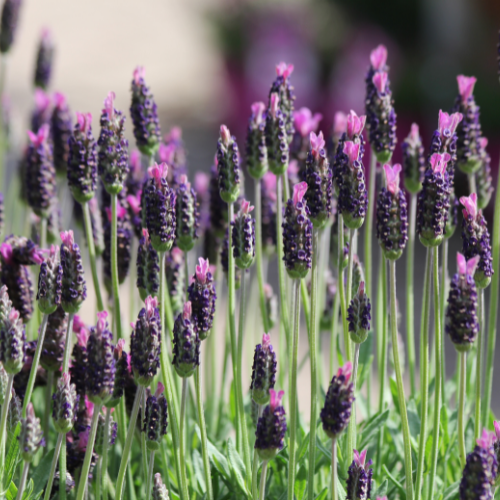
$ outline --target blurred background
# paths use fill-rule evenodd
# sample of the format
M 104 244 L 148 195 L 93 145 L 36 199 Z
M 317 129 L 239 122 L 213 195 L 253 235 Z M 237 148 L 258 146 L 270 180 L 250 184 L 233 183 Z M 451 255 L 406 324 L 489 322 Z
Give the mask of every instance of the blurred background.
M 65 92 L 73 111 L 92 112 L 96 131 L 103 101 L 110 89 L 116 92 L 116 108 L 129 109 L 131 73 L 138 64 L 146 67 L 146 79 L 158 103 L 163 133 L 175 124 L 182 127 L 191 172 L 210 169 L 215 151 L 219 124 L 225 122 L 243 146 L 250 104 L 258 99 L 266 102 L 276 63 L 282 60 L 296 65 L 292 78 L 297 98 L 296 109 L 305 106 L 324 115 L 319 129 L 329 132 L 335 111 L 364 113 L 364 78 L 371 50 L 381 42 L 388 47 L 391 84 L 398 118 L 398 140 L 407 136 L 413 120 L 419 123 L 426 148 L 436 127 L 439 109 L 450 110 L 457 94 L 456 74 L 476 75 L 475 97 L 480 108 L 483 133 L 488 139 L 495 185 L 498 168 L 500 125 L 500 93 L 497 57 L 498 30 L 500 26 L 500 2 L 496 0 L 386 0 L 292 0 L 270 1 L 204 0 L 24 0 L 16 41 L 9 55 L 6 89 L 11 101 L 13 139 L 20 147 L 26 142 L 26 129 L 33 103 L 33 75 L 37 46 L 43 27 L 51 30 L 56 52 L 51 90 Z M 419 324 L 424 248 L 417 242 L 416 269 L 416 317 Z M 450 244 L 450 269 L 455 270 L 455 253 L 462 246 L 458 229 Z M 404 303 L 404 257 L 398 264 L 400 302 Z M 454 373 L 455 355 L 450 343 L 446 342 L 448 373 Z M 458 196 L 465 193 L 467 182 L 459 177 L 456 186 Z M 500 411 L 500 397 L 497 391 L 494 395 L 497 416 Z M 486 212 L 491 228 L 492 206 L 491 202 Z M 393 161 L 399 161 L 401 151 L 397 147 Z M 495 366 L 500 367 L 500 348 Z M 309 371 L 304 369 L 305 384 Z M 133 143 L 130 123 L 129 140 Z

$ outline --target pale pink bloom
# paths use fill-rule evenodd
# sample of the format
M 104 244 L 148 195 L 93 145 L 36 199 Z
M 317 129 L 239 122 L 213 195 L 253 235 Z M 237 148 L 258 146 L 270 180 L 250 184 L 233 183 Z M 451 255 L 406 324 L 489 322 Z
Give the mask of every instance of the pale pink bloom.
M 370 55 L 370 62 L 373 69 L 377 71 L 382 69 L 386 65 L 387 57 L 387 48 L 381 44 L 373 50 Z
M 307 190 L 307 183 L 305 182 L 300 182 L 294 186 L 293 201 L 293 203 L 296 207 L 299 202 L 301 202 Z
M 284 393 L 284 391 L 282 390 L 278 392 L 273 389 L 269 389 L 270 397 L 270 401 L 269 405 L 272 412 L 278 407 L 281 406 Z
M 28 130 L 28 135 L 31 142 L 35 147 L 39 147 L 47 142 L 50 132 L 50 128 L 48 124 L 43 124 L 40 128 L 37 133 L 31 132 L 33 131 Z
M 476 217 L 478 212 L 477 203 L 477 193 L 472 193 L 467 197 L 464 196 L 460 198 L 460 202 L 465 208 L 463 211 L 465 218 L 469 214 L 474 220 Z
M 283 76 L 285 80 L 286 79 L 291 75 L 294 69 L 294 65 L 292 64 L 287 64 L 284 62 L 280 62 L 276 67 L 276 72 L 278 76 Z
M 355 136 L 359 136 L 362 132 L 364 128 L 366 121 L 366 115 L 358 116 L 352 109 L 347 117 L 347 135 L 349 139 L 353 139 Z
M 195 267 L 197 268 L 195 270 L 196 276 L 198 281 L 203 284 L 206 283 L 207 278 L 207 274 L 209 271 L 209 259 L 199 258 L 199 265 Z
M 460 95 L 463 102 L 466 102 L 472 94 L 474 89 L 475 84 L 477 80 L 475 77 L 467 77 L 463 75 L 457 75 L 457 81 Z
M 402 169 L 401 164 L 396 164 L 393 166 L 386 164 L 383 167 L 385 172 L 387 188 L 394 196 L 399 192 L 400 173 Z

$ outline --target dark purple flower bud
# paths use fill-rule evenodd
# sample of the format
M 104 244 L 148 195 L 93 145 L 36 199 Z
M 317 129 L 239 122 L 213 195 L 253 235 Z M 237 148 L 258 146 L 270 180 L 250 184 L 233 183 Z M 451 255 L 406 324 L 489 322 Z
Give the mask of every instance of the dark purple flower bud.
M 480 257 L 478 265 L 474 275 L 474 279 L 478 287 L 482 289 L 486 288 L 490 283 L 494 271 L 492 267 L 492 257 L 490 239 L 487 223 L 481 211 L 477 206 L 477 197 L 476 193 L 472 193 L 469 197 L 461 197 L 460 202 L 465 207 L 463 210 L 462 232 L 463 254 L 468 260 L 477 255 Z
M 346 133 L 347 129 L 347 115 L 341 111 L 337 111 L 334 116 L 333 125 L 331 135 L 328 142 L 328 148 L 327 155 L 331 165 L 334 166 L 335 158 L 340 140 L 342 136 Z M 355 114 L 353 111 L 350 112 Z
M 176 195 L 175 191 L 168 186 L 167 180 L 168 166 L 164 163 L 148 168 L 149 177 L 143 194 L 144 198 L 146 218 L 146 224 L 151 240 L 153 247 L 159 252 L 166 252 L 172 247 L 176 231 L 176 222 L 175 209 Z
M 157 298 L 149 297 L 145 301 L 145 307 L 141 309 L 137 321 L 133 327 L 133 331 L 131 337 L 131 365 L 135 380 L 137 383 L 146 387 L 149 385 L 156 374 L 160 364 L 161 338 L 162 333 Z
M 98 155 L 98 172 L 106 190 L 110 194 L 116 194 L 122 191 L 124 183 L 128 173 L 129 168 L 128 157 L 128 142 L 125 138 L 125 116 L 114 108 L 114 102 L 115 96 L 114 92 L 110 92 L 105 100 L 100 120 L 101 129 L 99 138 L 97 143 L 99 148 Z
M 44 217 L 48 217 L 52 199 L 56 196 L 56 184 L 55 171 L 52 153 L 52 148 L 49 142 L 50 129 L 48 125 L 43 125 L 36 134 L 28 130 L 30 142 L 28 149 L 26 161 L 25 181 L 26 185 L 28 203 L 37 216 Z
M 13 306 L 12 302 L 9 297 L 7 285 L 3 285 L 0 289 L 0 329 L 2 326 L 8 319 L 9 314 Z
M 23 367 L 25 354 L 25 328 L 19 313 L 16 309 L 12 308 L 9 312 L 7 317 L 4 322 L 0 325 L 0 360 L 3 364 L 4 368 L 9 374 L 14 375 L 20 372 Z
M 200 340 L 194 319 L 192 316 L 192 311 L 191 302 L 189 301 L 184 304 L 183 312 L 178 315 L 175 321 L 173 331 L 173 358 L 172 363 L 178 375 L 183 378 L 190 377 L 194 372 L 199 364 L 200 346 Z
M 50 30 L 46 28 L 42 30 L 41 38 L 39 43 L 36 61 L 34 79 L 34 85 L 39 88 L 46 89 L 49 87 L 52 71 L 54 51 L 54 46 Z
M 209 204 L 210 226 L 216 237 L 223 238 L 226 231 L 228 223 L 228 208 L 226 203 L 222 199 L 219 192 L 219 186 L 217 166 L 217 158 L 216 163 L 211 169 L 209 188 Z
M 286 117 L 280 109 L 279 94 L 275 92 L 270 94 L 270 98 L 269 107 L 266 114 L 266 124 L 265 129 L 266 143 L 268 154 L 268 158 L 269 170 L 277 176 L 284 174 L 288 168 L 289 158 L 289 145 L 286 127 Z
M 22 414 L 22 407 L 23 405 L 21 400 L 16 393 L 15 389 L 12 389 L 10 402 L 9 404 L 7 420 L 7 433 L 13 433 L 16 428 L 18 423 L 21 422 Z
M 355 343 L 360 344 L 366 340 L 370 330 L 371 310 L 371 305 L 369 297 L 366 295 L 364 287 L 365 283 L 361 281 L 357 292 L 352 299 L 349 306 L 348 311 L 349 332 L 351 340 Z
M 294 186 L 293 199 L 288 200 L 285 210 L 284 220 L 282 224 L 283 230 L 284 263 L 289 275 L 293 279 L 301 279 L 306 276 L 312 264 L 312 237 L 313 225 L 309 218 L 309 210 L 303 198 L 307 189 L 307 183 L 302 182 Z
M 212 327 L 215 312 L 216 294 L 214 279 L 210 268 L 208 259 L 200 258 L 194 274 L 193 279 L 187 291 L 189 302 L 190 300 L 192 311 L 192 321 L 199 335 L 200 340 L 205 340 Z
M 275 252 L 277 242 L 276 227 L 276 216 L 277 212 L 276 193 L 276 176 L 270 172 L 267 172 L 263 177 L 261 181 L 261 204 L 262 208 L 261 219 L 262 243 L 263 250 L 266 254 L 271 255 Z
M 9 235 L 5 240 L 1 251 L 4 258 L 4 262 L 10 264 L 18 264 L 26 266 L 39 265 L 43 262 L 43 254 L 35 242 L 23 236 Z
M 210 223 L 209 204 L 210 200 L 209 199 L 210 194 L 209 192 L 210 176 L 204 172 L 196 172 L 194 178 L 194 189 L 197 196 L 199 216 L 199 224 L 198 233 L 201 238 L 205 232 L 209 227 Z
M 57 432 L 66 434 L 71 430 L 75 421 L 77 416 L 78 398 L 75 385 L 71 383 L 71 379 L 69 373 L 63 373 L 61 377 L 59 378 L 56 391 L 52 396 L 53 406 L 52 416 L 54 421 L 54 425 Z
M 45 446 L 45 442 L 39 418 L 36 417 L 34 411 L 33 404 L 29 403 L 27 407 L 26 418 L 21 419 L 21 428 L 19 436 L 19 444 L 22 459 L 26 462 L 31 462 L 34 456 L 40 447 L 41 446 Z
M 114 388 L 114 382 L 116 369 L 114 355 L 114 347 L 112 343 L 113 335 L 109 329 L 106 319 L 108 315 L 107 311 L 97 312 L 98 319 L 96 327 L 90 328 L 90 333 L 87 345 L 87 368 L 85 376 L 86 389 L 86 393 L 90 401 L 96 404 L 104 404 L 111 398 Z
M 265 104 L 261 102 L 254 102 L 251 107 L 252 113 L 248 122 L 246 144 L 246 161 L 248 173 L 255 179 L 259 180 L 268 171 L 268 163 L 265 130 Z
M 169 496 L 168 491 L 165 485 L 163 484 L 160 473 L 156 473 L 154 478 L 154 482 L 152 492 L 152 500 L 169 500 Z
M 81 321 L 79 317 L 75 314 L 73 326 L 73 330 L 76 334 L 77 341 L 73 348 L 70 370 L 71 379 L 75 385 L 77 394 L 80 396 L 80 401 L 84 403 L 84 399 L 86 392 L 86 385 L 85 380 L 88 363 L 88 354 L 87 347 L 89 336 L 89 330 Z
M 35 106 L 32 112 L 31 121 L 31 130 L 37 131 L 44 125 L 50 125 L 52 114 L 52 103 L 50 95 L 40 88 L 36 88 L 34 94 Z
M 165 260 L 165 271 L 173 314 L 176 316 L 181 311 L 186 295 L 184 256 L 183 252 L 179 248 L 175 247 L 166 253 Z
M 273 94 L 277 94 L 279 103 L 279 109 L 282 116 L 284 128 L 286 135 L 285 137 L 288 144 L 290 144 L 293 138 L 294 132 L 294 100 L 295 102 L 294 88 L 291 84 L 289 78 L 294 69 L 294 65 L 281 62 L 276 66 L 276 78 L 271 86 L 269 94 L 269 109 L 271 106 L 271 101 Z
M 65 346 L 65 341 L 67 325 L 67 316 L 60 304 L 55 311 L 49 315 L 44 338 L 42 349 L 40 356 L 40 365 L 46 370 L 55 372 L 60 371 L 62 366 Z
M 93 198 L 96 187 L 97 179 L 97 145 L 92 133 L 91 123 L 93 116 L 89 113 L 80 113 L 76 112 L 77 122 L 68 143 L 69 148 L 67 174 L 69 187 L 75 199 L 80 203 L 86 202 Z
M 199 219 L 200 217 L 199 210 L 199 206 L 196 193 L 188 181 L 187 176 L 183 174 L 179 176 L 176 188 L 176 203 L 175 207 L 176 213 L 176 245 L 182 250 L 186 252 L 192 249 L 198 236 Z
M 0 51 L 3 55 L 8 52 L 14 40 L 16 34 L 19 16 L 19 12 L 21 5 L 21 0 L 5 0 L 3 4 L 0 23 Z
M 255 255 L 255 220 L 251 217 L 250 212 L 255 208 L 247 201 L 242 199 L 240 210 L 232 224 L 232 237 L 233 253 L 236 266 L 241 269 L 248 269 L 253 263 Z
M 270 399 L 270 394 L 269 390 L 274 388 L 276 380 L 276 373 L 277 367 L 276 354 L 271 343 L 270 335 L 264 333 L 262 343 L 257 345 L 255 349 L 253 363 L 250 389 L 253 401 L 260 405 L 265 405 L 269 403 Z
M 103 452 L 105 446 L 108 448 L 115 444 L 116 439 L 117 435 L 117 423 L 114 421 L 112 416 L 110 416 L 108 430 L 108 441 L 106 445 L 105 440 L 105 427 L 106 423 L 105 419 L 105 415 L 101 411 L 98 418 L 98 423 L 94 448 L 95 453 L 101 456 Z
M 147 229 L 143 229 L 143 236 L 140 240 L 137 255 L 137 261 L 136 265 L 137 271 L 137 287 L 142 300 L 144 300 L 149 296 L 157 296 L 159 290 L 160 278 L 160 269 L 158 253 L 156 252 L 151 243 Z
M 498 463 L 493 444 L 495 440 L 495 433 L 491 433 L 484 429 L 481 438 L 476 440 L 477 444 L 472 452 L 467 455 L 466 462 L 459 488 L 460 500 L 477 500 L 479 499 L 492 500 L 494 496 L 495 481 L 498 471 Z
M 145 80 L 145 71 L 143 67 L 137 67 L 134 71 L 131 88 L 132 94 L 132 98 L 130 110 L 137 147 L 142 153 L 150 157 L 154 155 L 158 148 L 161 140 L 161 134 L 157 108 L 154 98 L 150 90 L 146 85 Z
M 259 418 L 255 434 L 256 435 L 255 448 L 261 460 L 265 461 L 272 460 L 284 446 L 284 439 L 287 427 L 285 413 L 282 402 L 284 391 L 277 392 L 273 389 L 269 389 L 270 399 L 269 403 L 264 409 L 260 418 Z
M 227 203 L 234 203 L 238 198 L 240 191 L 239 152 L 235 137 L 231 135 L 229 130 L 225 125 L 221 125 L 220 130 L 220 136 L 217 145 L 217 164 L 219 189 L 220 197 Z
M 351 416 L 352 406 L 355 399 L 354 394 L 353 385 L 350 379 L 352 372 L 352 366 L 351 362 L 347 362 L 344 366 L 339 368 L 337 374 L 332 377 L 325 399 L 325 403 L 320 413 L 321 418 L 324 431 L 330 439 L 337 439 L 347 427 Z
M 229 235 L 227 230 L 226 235 L 223 240 L 221 246 L 220 255 L 221 265 L 227 282 L 228 278 L 229 260 Z M 242 272 L 240 268 L 235 266 L 235 290 L 239 290 L 240 286 L 241 286 Z
M 477 202 L 478 208 L 485 209 L 489 203 L 494 189 L 492 185 L 493 181 L 491 173 L 491 158 L 486 149 L 488 143 L 488 139 L 482 136 L 479 140 L 481 165 L 475 176 L 478 199 Z
M 496 437 L 495 441 L 493 445 L 497 460 L 497 466 L 500 467 L 500 421 L 494 421 L 495 437 Z M 500 476 L 497 472 L 497 477 L 496 482 L 498 487 L 500 480 Z
M 130 153 L 129 160 L 129 170 L 126 181 L 126 190 L 127 194 L 136 196 L 142 190 L 144 183 L 146 179 L 146 173 L 142 166 L 141 153 L 136 149 Z
M 347 493 L 346 500 L 367 500 L 371 498 L 371 491 L 373 470 L 369 467 L 372 463 L 371 459 L 365 464 L 367 450 L 365 450 L 360 453 L 356 450 L 354 450 L 354 459 L 348 470 L 347 489 L 346 487 Z
M 422 184 L 425 172 L 425 165 L 424 150 L 419 132 L 419 128 L 417 124 L 413 122 L 410 133 L 403 141 L 401 145 L 402 153 L 403 157 L 402 161 L 404 177 L 404 184 L 406 189 L 411 193 L 418 193 L 422 188 Z
M 421 242 L 424 246 L 431 247 L 439 246 L 444 239 L 449 207 L 450 207 L 450 194 L 446 171 L 447 165 L 451 157 L 448 153 L 440 154 L 435 152 L 431 157 L 429 162 L 430 166 L 425 173 L 422 190 L 419 192 L 417 202 L 417 232 Z
M 125 343 L 124 339 L 119 339 L 113 353 L 116 371 L 115 372 L 113 392 L 110 400 L 105 403 L 105 407 L 111 408 L 116 407 L 124 393 L 127 382 L 130 377 L 130 356 L 124 351 Z
M 151 451 L 156 451 L 160 448 L 161 439 L 166 435 L 168 422 L 167 400 L 163 394 L 164 388 L 163 384 L 159 381 L 157 389 L 154 395 L 152 393 L 147 399 L 145 409 L 145 418 L 144 418 L 142 431 L 146 433 L 146 446 Z
M 61 264 L 63 269 L 62 290 L 62 300 L 61 304 L 64 310 L 68 313 L 76 313 L 80 309 L 81 305 L 86 298 L 87 293 L 82 260 L 80 248 L 74 241 L 73 231 L 69 230 L 61 233 L 61 237 L 62 243 L 60 249 Z
M 37 298 L 40 311 L 45 314 L 53 314 L 61 302 L 62 278 L 62 267 L 59 262 L 57 248 L 52 244 L 50 251 L 50 255 L 40 266 Z
M 33 363 L 33 359 L 38 341 L 34 339 L 33 341 L 25 342 L 24 347 L 24 362 L 20 372 L 14 375 L 13 386 L 19 397 L 24 401 L 29 378 Z M 46 374 L 42 367 L 38 365 L 35 375 L 34 389 L 35 388 L 46 384 Z
M 270 330 L 275 326 L 278 320 L 278 299 L 272 288 L 270 284 L 266 283 L 264 285 L 264 294 L 266 310 L 269 326 Z

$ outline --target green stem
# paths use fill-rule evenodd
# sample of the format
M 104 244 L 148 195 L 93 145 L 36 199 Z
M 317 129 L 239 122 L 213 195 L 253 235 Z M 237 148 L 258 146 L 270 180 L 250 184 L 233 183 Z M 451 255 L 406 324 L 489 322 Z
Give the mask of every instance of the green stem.
M 351 417 L 349 421 L 347 435 L 347 464 L 351 464 L 353 460 L 353 450 L 356 449 L 356 432 L 357 428 L 356 423 L 356 407 L 355 402 L 352 405 L 352 412 Z M 353 392 L 355 396 L 356 394 L 357 375 L 358 369 L 358 365 L 360 346 L 362 344 L 354 343 L 355 348 L 352 375 Z
M 368 202 L 365 224 L 364 254 L 365 276 L 365 288 L 368 297 L 373 297 L 372 292 L 372 277 L 373 273 L 372 262 L 373 244 L 372 246 L 373 225 L 373 221 L 375 198 L 376 176 L 376 165 L 377 161 L 375 153 L 371 149 L 370 164 Z
M 288 500 L 294 500 L 295 469 L 296 459 L 295 449 L 296 443 L 297 421 L 298 416 L 297 411 L 297 373 L 298 351 L 300 320 L 299 280 L 292 280 L 293 308 L 294 315 L 293 320 L 293 330 L 292 351 L 290 377 L 290 406 L 289 410 L 290 416 L 290 432 L 289 455 L 288 482 Z
M 66 472 L 67 468 L 66 463 L 66 436 L 67 435 L 63 434 L 59 459 L 59 470 L 60 474 L 59 489 L 59 500 L 66 500 L 66 477 L 67 473 Z
M 412 467 L 411 442 L 404 390 L 403 380 L 399 354 L 397 323 L 396 283 L 396 266 L 394 260 L 389 261 L 390 275 L 390 302 L 391 308 L 390 317 L 394 364 L 398 394 L 404 445 L 404 455 L 406 483 L 406 500 L 413 500 Z
M 54 477 L 55 475 L 60 452 L 63 439 L 65 435 L 59 432 L 58 435 L 55 447 L 49 475 L 47 484 L 45 490 L 44 500 L 50 500 L 51 496 L 52 489 Z
M 332 454 L 331 477 L 331 496 L 332 500 L 338 500 L 337 487 L 337 450 L 337 446 L 336 439 L 332 439 Z
M 335 355 L 338 333 L 338 324 L 339 308 L 340 302 L 339 293 L 335 293 L 333 308 L 332 317 L 331 339 L 330 342 L 330 360 L 329 378 L 330 380 L 334 373 L 335 359 Z
M 483 343 L 484 321 L 483 317 L 484 315 L 483 307 L 484 301 L 484 289 L 477 289 L 478 307 L 479 326 L 477 340 L 476 376 L 475 387 L 476 391 L 475 398 L 475 418 L 474 433 L 475 439 L 479 438 L 481 431 L 481 395 L 482 383 L 483 361 Z
M 104 305 L 101 292 L 97 270 L 95 246 L 91 222 L 90 211 L 88 202 L 82 204 L 86 237 L 89 254 L 89 257 L 93 281 L 97 304 L 97 311 L 104 311 Z
M 346 298 L 346 305 L 350 304 L 353 294 L 352 286 L 353 272 L 353 259 L 355 250 L 357 235 L 357 230 L 353 229 L 350 229 L 350 240 L 348 257 L 348 261 Z
M 7 384 L 5 390 L 5 397 L 4 401 L 2 405 L 2 409 L 0 421 L 0 478 L 2 478 L 3 474 L 5 459 L 6 430 L 6 425 L 8 413 L 12 390 L 14 375 L 10 374 L 8 375 Z M 0 487 L 2 487 L 2 491 L 4 490 L 3 486 L 3 479 L 0 483 Z
M 425 270 L 420 332 L 420 379 L 421 409 L 420 418 L 421 420 L 417 464 L 417 471 L 415 483 L 415 490 L 416 500 L 420 500 L 422 495 L 425 452 L 427 432 L 428 407 L 429 363 L 429 329 L 430 315 L 432 266 L 433 252 L 437 251 L 427 247 Z
M 137 418 L 144 388 L 142 385 L 138 385 L 129 423 L 126 440 L 123 446 L 121 462 L 116 483 L 116 492 L 115 499 L 120 500 L 122 499 L 125 476 L 131 450 Z M 84 484 L 84 481 L 80 482 Z
M 345 353 L 345 361 L 352 361 L 351 343 L 348 329 L 347 310 L 347 299 L 345 295 L 344 280 L 344 272 L 342 268 L 342 264 L 344 252 L 344 232 L 343 217 L 340 212 L 338 215 L 338 245 L 339 267 L 339 281 L 338 279 L 343 328 L 344 345 Z
M 265 333 L 269 333 L 269 323 L 268 319 L 264 289 L 264 278 L 262 266 L 262 217 L 261 210 L 262 212 L 261 199 L 261 181 L 255 178 L 255 233 L 256 269 L 259 289 L 260 305 L 263 327 Z
M 188 387 L 188 378 L 182 378 L 182 390 L 181 399 L 180 414 L 179 429 L 180 439 L 179 454 L 181 467 L 184 469 L 184 475 L 186 466 L 185 461 L 185 426 L 187 397 Z
M 28 403 L 30 402 L 34 386 L 36 375 L 38 368 L 41 352 L 43 345 L 49 314 L 44 314 L 40 328 L 38 338 L 37 344 L 32 362 L 30 373 L 26 389 L 22 412 L 23 418 L 27 417 L 26 416 L 26 411 Z
M 108 465 L 108 456 L 109 434 L 109 430 L 111 414 L 111 410 L 106 407 L 105 410 L 105 421 L 104 434 L 103 451 L 101 467 L 102 471 L 102 490 L 103 500 L 107 500 L 108 492 L 106 482 L 107 473 Z
M 408 361 L 410 380 L 410 395 L 414 398 L 416 391 L 415 347 L 414 324 L 414 259 L 416 215 L 416 206 L 417 196 L 413 192 L 410 197 L 409 227 L 406 260 L 406 307 L 407 319 L 406 323 L 407 335 L 407 343 Z
M 24 461 L 24 463 L 23 468 L 17 493 L 16 500 L 22 500 L 24 491 L 29 470 L 30 462 L 26 461 Z
M 155 451 L 151 451 L 150 454 L 149 466 L 149 470 L 147 474 L 146 496 L 146 500 L 151 498 L 151 490 L 154 467 Z
M 466 460 L 465 435 L 465 410 L 466 388 L 466 352 L 458 353 L 459 371 L 460 375 L 459 378 L 458 399 L 459 397 L 458 406 L 458 449 L 460 458 L 461 468 L 462 470 L 465 466 Z
M 260 480 L 259 495 L 259 500 L 264 500 L 265 498 L 265 491 L 266 483 L 267 469 L 268 461 L 264 461 L 262 464 L 261 476 Z
M 442 355 L 442 344 L 440 306 L 439 279 L 439 254 L 438 249 L 434 249 L 434 266 L 433 276 L 434 282 L 434 304 L 435 336 L 435 383 L 434 396 L 435 400 L 434 407 L 433 436 L 433 440 L 431 458 L 431 465 L 429 489 L 429 500 L 432 500 L 434 495 L 434 488 L 439 448 L 439 435 L 440 421 L 441 399 L 441 381 L 442 369 L 441 365 Z
M 469 174 L 468 176 L 469 188 L 470 194 L 473 193 L 477 193 L 476 187 L 476 183 L 475 174 Z
M 111 262 L 112 284 L 114 307 L 115 325 L 116 323 L 115 341 L 122 338 L 121 314 L 119 290 L 118 269 L 117 246 L 117 206 L 118 202 L 117 198 L 117 194 L 112 194 L 111 197 L 112 204 L 111 251 Z
M 102 459 L 103 458 L 99 457 L 96 464 L 96 479 L 94 483 L 94 490 L 95 500 L 101 500 L 101 494 L 102 476 L 103 478 L 102 471 Z
M 46 384 L 45 391 L 45 404 L 43 420 L 43 434 L 46 438 L 47 445 L 49 444 L 49 440 L 50 436 L 49 433 L 50 423 L 50 419 L 52 403 L 52 393 L 54 378 L 54 371 L 48 371 Z
M 258 479 L 259 459 L 258 454 L 256 449 L 254 449 L 253 463 L 252 472 L 252 485 L 251 489 L 252 493 L 252 498 L 257 500 L 258 496 Z M 258 417 L 257 421 L 262 416 L 263 406 L 259 404 L 258 407 Z
M 196 396 L 197 400 L 199 424 L 201 436 L 201 444 L 206 486 L 207 500 L 213 500 L 213 492 L 211 478 L 211 472 L 208 451 L 207 433 L 206 429 L 201 387 L 201 380 L 200 369 L 198 365 L 195 374 Z M 150 498 L 148 494 L 147 498 Z
M 147 458 L 146 437 L 146 432 L 140 432 L 140 438 L 141 454 L 143 473 L 146 478 L 149 470 Z M 141 405 L 141 418 L 139 427 L 142 428 L 142 424 L 145 420 L 146 395 L 144 390 Z
M 442 264 L 440 298 L 440 308 L 439 312 L 441 324 L 441 366 L 441 394 L 444 404 L 445 392 L 446 373 L 445 364 L 445 351 L 444 347 L 445 321 L 445 307 L 447 292 L 448 262 L 448 257 L 449 241 L 446 237 L 442 246 Z
M 68 321 L 66 335 L 65 346 L 62 369 L 62 373 L 69 373 L 69 363 L 72 347 L 72 333 L 73 327 L 74 313 L 68 313 Z

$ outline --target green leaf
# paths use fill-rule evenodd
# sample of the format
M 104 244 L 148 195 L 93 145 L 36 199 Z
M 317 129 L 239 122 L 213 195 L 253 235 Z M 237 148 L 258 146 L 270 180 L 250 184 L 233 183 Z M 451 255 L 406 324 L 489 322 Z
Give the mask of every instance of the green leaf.
M 382 467 L 388 478 L 388 480 L 392 482 L 394 486 L 398 489 L 400 494 L 402 498 L 406 498 L 406 491 L 402 485 L 388 470 L 386 465 L 384 464 Z
M 14 483 L 12 480 L 7 491 L 6 492 L 6 500 L 15 500 L 15 499 L 17 495 L 17 487 Z
M 411 400 L 407 406 L 407 413 L 410 432 L 410 435 L 416 438 L 419 436 L 420 432 L 421 421 L 417 411 L 416 405 L 414 400 Z
M 304 465 L 299 468 L 294 484 L 294 492 L 297 499 L 301 500 L 303 496 L 306 489 L 307 481 L 307 471 Z
M 338 366 L 343 366 L 344 364 L 344 360 L 341 345 L 341 338 L 340 340 L 341 334 L 337 335 L 337 356 Z
M 14 431 L 9 433 L 9 440 L 10 444 L 5 462 L 5 470 L 3 484 L 10 484 L 17 466 L 19 458 L 19 442 L 18 437 L 20 433 L 21 425 L 22 424 L 18 423 Z
M 37 467 L 31 475 L 31 477 L 34 483 L 33 491 L 35 497 L 44 490 L 48 480 L 50 472 L 51 465 L 55 450 L 53 449 L 45 455 L 42 459 Z
M 296 452 L 296 459 L 297 465 L 305 456 L 309 446 L 309 434 L 307 434 L 302 441 L 302 442 L 299 448 Z
M 30 479 L 23 493 L 23 495 L 22 500 L 28 500 L 32 497 L 33 493 L 34 484 L 33 479 Z
M 445 490 L 443 494 L 443 500 L 450 500 L 455 499 L 458 493 L 460 481 L 457 481 L 451 485 L 447 488 Z
M 340 480 L 337 479 L 337 490 L 339 498 L 339 499 L 343 499 L 346 498 L 347 495 L 345 490 Z
M 328 488 L 325 487 L 320 493 L 319 495 L 315 497 L 315 500 L 325 500 L 327 498 L 328 492 Z
M 203 462 L 202 458 L 198 450 L 196 448 L 193 452 L 193 462 L 194 474 L 196 479 L 199 486 L 199 492 L 203 495 L 206 491 L 206 487 L 204 475 Z
M 229 438 L 227 442 L 227 456 L 230 468 L 233 476 L 236 481 L 236 483 L 240 488 L 248 497 L 249 493 L 246 486 L 244 478 L 246 474 L 245 467 L 243 461 L 239 455 L 237 451 L 231 438 Z
M 389 417 L 389 408 L 381 413 L 379 412 L 372 416 L 366 423 L 361 432 L 361 436 L 360 443 L 358 449 L 364 450 L 370 442 L 374 435 L 379 433 L 380 429 L 385 425 Z
M 390 389 L 394 405 L 398 414 L 399 416 L 400 414 L 399 400 L 398 393 L 397 384 L 395 380 L 391 377 L 389 380 L 390 384 Z
M 373 489 L 371 494 L 372 498 L 383 497 L 387 495 L 388 483 L 387 479 L 384 479 L 384 480 L 378 488 Z
M 219 473 L 227 480 L 230 481 L 231 479 L 231 474 L 228 463 L 226 458 L 214 445 L 211 441 L 207 439 L 207 446 L 210 460 Z M 200 436 L 200 429 L 196 424 L 195 429 L 196 433 Z

